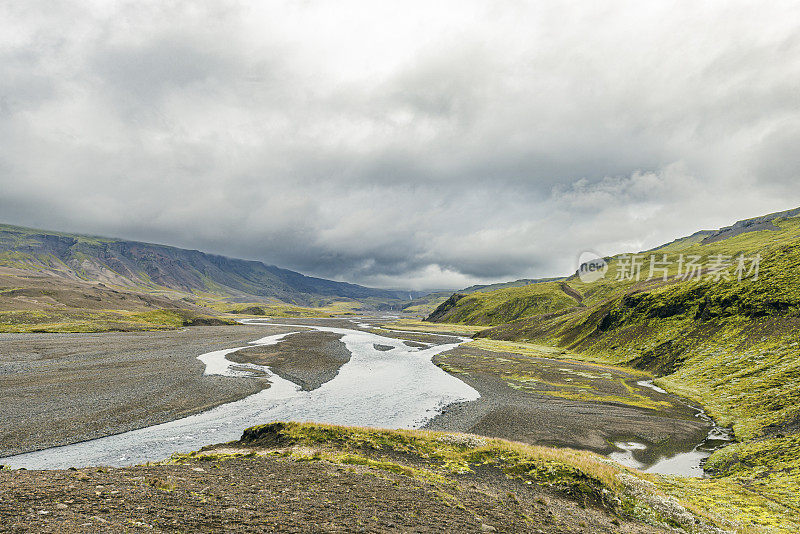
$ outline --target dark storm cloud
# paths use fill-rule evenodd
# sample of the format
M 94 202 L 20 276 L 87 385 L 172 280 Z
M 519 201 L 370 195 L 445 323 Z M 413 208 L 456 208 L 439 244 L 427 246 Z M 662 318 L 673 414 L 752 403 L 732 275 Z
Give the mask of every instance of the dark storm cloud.
M 572 270 L 578 253 L 586 249 L 607 253 L 647 248 L 702 228 L 719 227 L 737 219 L 800 205 L 797 146 L 800 137 L 800 10 L 795 4 L 615 2 L 597 7 L 592 3 L 512 3 L 478 2 L 381 4 L 372 2 L 62 3 L 0 3 L 0 219 L 13 223 L 155 241 L 265 261 L 312 274 L 373 285 L 403 287 L 459 287 L 482 281 L 561 274 Z

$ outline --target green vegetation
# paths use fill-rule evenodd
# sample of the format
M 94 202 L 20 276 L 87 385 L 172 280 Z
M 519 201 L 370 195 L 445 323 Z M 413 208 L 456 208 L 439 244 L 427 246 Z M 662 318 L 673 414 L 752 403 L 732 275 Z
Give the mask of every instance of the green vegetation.
M 690 492 L 687 499 L 676 497 L 653 482 L 656 478 L 623 467 L 595 454 L 567 449 L 555 449 L 469 435 L 410 430 L 386 430 L 317 424 L 283 423 L 279 422 L 250 428 L 245 431 L 240 441 L 205 449 L 195 453 L 173 456 L 168 463 L 186 463 L 196 461 L 220 462 L 232 458 L 267 454 L 281 456 L 297 461 L 321 461 L 345 465 L 358 465 L 445 485 L 450 481 L 467 480 L 478 472 L 485 476 L 502 476 L 552 491 L 585 505 L 601 507 L 613 514 L 641 520 L 657 526 L 682 528 L 686 532 L 715 532 L 714 525 L 737 529 L 742 528 L 724 517 L 705 513 L 691 502 L 695 494 Z
M 111 331 L 130 331 L 172 329 L 185 326 L 235 324 L 232 320 L 206 315 L 190 310 L 161 309 L 147 312 L 130 312 L 118 310 L 100 311 L 89 311 L 73 310 L 61 312 L 35 311 L 20 311 L 0 312 L 0 333 L 39 333 L 46 332 L 69 333 L 85 333 Z
M 319 307 L 298 306 L 282 303 L 266 303 L 260 302 L 231 304 L 223 301 L 209 302 L 205 305 L 218 312 L 237 315 L 281 317 L 327 318 L 345 315 L 355 315 L 362 304 L 355 301 L 335 301 Z
M 548 282 L 519 287 L 506 288 L 488 292 L 478 292 L 464 296 L 458 300 L 458 304 L 436 318 L 442 322 L 459 323 L 477 325 L 500 325 L 519 318 L 556 312 L 571 308 L 577 304 L 575 298 L 562 291 L 555 291 L 553 287 L 560 288 L 560 282 Z
M 585 362 L 604 363 L 608 363 L 608 359 L 604 357 L 568 351 L 561 348 L 545 345 L 536 344 L 528 342 L 518 342 L 485 338 L 477 338 L 461 346 L 470 347 L 495 352 L 504 352 L 517 354 L 534 357 L 552 358 Z M 434 326 L 443 327 L 446 325 L 435 325 Z
M 427 316 L 435 310 L 440 305 L 450 297 L 450 292 L 435 292 L 412 300 L 405 304 L 402 308 L 403 313 L 422 317 Z
M 428 316 L 432 313 L 451 296 L 451 292 L 436 292 L 414 299 L 401 308 L 404 313 L 422 316 Z M 544 279 L 524 279 L 487 285 L 474 285 L 459 291 L 460 294 L 471 294 L 479 292 L 491 292 L 499 289 L 524 287 L 533 284 L 561 280 L 561 278 L 548 278 Z
M 622 404 L 660 411 L 672 408 L 673 404 L 667 401 L 652 399 L 651 391 L 635 382 L 653 377 L 642 371 L 605 364 L 578 361 L 579 366 L 564 366 L 570 360 L 554 359 L 553 353 L 535 354 L 532 348 L 526 351 L 513 350 L 523 345 L 516 344 L 500 356 L 481 351 L 460 351 L 456 353 L 445 353 L 436 357 L 436 363 L 448 372 L 469 375 L 483 373 L 499 378 L 512 388 L 565 399 Z M 474 341 L 461 347 L 476 346 Z
M 775 229 L 760 230 L 702 243 L 707 234 L 691 236 L 642 255 L 642 280 L 613 280 L 626 258 L 619 256 L 609 259 L 608 277 L 593 283 L 582 283 L 575 275 L 567 280 L 458 298 L 437 310 L 431 320 L 493 326 L 476 334 L 490 351 L 493 343 L 504 343 L 503 350 L 524 353 L 539 352 L 558 358 L 565 357 L 632 367 L 656 373 L 660 387 L 700 402 L 719 423 L 732 426 L 740 443 L 714 453 L 709 462 L 714 481 L 676 482 L 669 486 L 678 494 L 696 494 L 698 504 L 719 510 L 739 505 L 736 512 L 723 512 L 759 525 L 786 524 L 787 517 L 800 513 L 800 456 L 796 443 L 800 427 L 800 218 L 774 219 Z M 721 254 L 733 260 L 728 277 L 714 277 L 706 270 L 698 281 L 678 278 L 677 255 L 710 257 Z M 747 274 L 740 281 L 734 272 L 736 256 L 761 257 L 758 280 Z M 650 254 L 660 260 L 667 253 L 673 258 L 666 277 L 647 281 Z M 767 502 L 784 511 L 785 517 L 772 517 L 761 504 L 750 510 L 753 501 Z M 700 499 L 702 491 L 725 502 L 711 507 L 711 498 Z

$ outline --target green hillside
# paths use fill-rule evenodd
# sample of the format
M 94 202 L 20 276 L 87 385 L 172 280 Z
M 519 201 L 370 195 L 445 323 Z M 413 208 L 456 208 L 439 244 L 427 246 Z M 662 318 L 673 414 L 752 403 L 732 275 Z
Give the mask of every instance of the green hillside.
M 429 315 L 435 311 L 438 307 L 450 298 L 452 294 L 450 292 L 438 291 L 413 299 L 403 306 L 402 311 L 406 313 L 422 315 Z M 561 280 L 564 278 L 543 278 L 541 279 L 521 279 L 513 281 L 484 285 L 475 285 L 459 290 L 457 294 L 464 295 L 487 292 L 508 288 L 518 288 L 536 284 L 557 280 Z
M 474 325 L 500 325 L 519 318 L 550 314 L 575 307 L 578 303 L 578 299 L 563 290 L 560 282 L 549 282 L 517 287 L 506 288 L 487 292 L 477 292 L 467 295 L 457 293 L 431 314 L 429 319 L 433 321 L 462 323 Z
M 642 263 L 640 280 L 614 280 L 619 273 L 628 274 L 631 258 L 624 255 L 607 258 L 609 267 L 604 279 L 586 284 L 574 275 L 563 281 L 497 291 L 479 295 L 455 296 L 431 314 L 430 321 L 493 326 L 477 334 L 481 338 L 555 347 L 598 360 L 649 370 L 660 376 L 656 384 L 701 403 L 718 422 L 733 426 L 738 443 L 714 453 L 707 466 L 717 480 L 729 481 L 800 511 L 800 219 L 796 210 L 744 221 L 715 232 L 701 232 L 639 255 Z M 680 274 L 686 274 L 689 256 L 700 256 L 699 280 L 678 277 L 680 255 L 684 255 Z M 666 253 L 668 262 L 666 273 L 656 270 L 653 279 L 648 280 L 651 254 L 659 262 Z M 712 268 L 719 260 L 729 260 L 727 275 Z M 736 270 L 740 254 L 745 261 L 740 281 Z M 758 256 L 758 276 L 749 270 Z

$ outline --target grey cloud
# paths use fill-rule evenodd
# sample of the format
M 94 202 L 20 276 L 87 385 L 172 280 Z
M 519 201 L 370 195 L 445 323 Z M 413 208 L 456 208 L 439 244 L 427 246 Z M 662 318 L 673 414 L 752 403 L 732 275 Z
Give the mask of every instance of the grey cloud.
M 119 3 L 100 7 L 64 2 L 0 8 L 0 212 L 6 222 L 155 241 L 259 260 L 321 276 L 380 286 L 437 288 L 570 272 L 581 249 L 610 253 L 653 246 L 701 228 L 719 227 L 741 218 L 800 205 L 796 148 L 800 126 L 800 41 L 791 21 L 800 20 L 796 4 L 700 6 L 610 4 L 599 10 L 585 4 L 500 4 L 477 2 L 408 6 L 389 14 L 376 2 L 255 4 Z
M 178 91 L 193 83 L 203 82 L 210 77 L 224 74 L 226 65 L 223 58 L 219 58 L 196 47 L 180 41 L 161 38 L 155 41 L 136 46 L 118 46 L 97 51 L 95 57 L 90 60 L 89 68 L 105 82 L 109 85 L 111 90 L 151 105 L 156 104 L 166 91 Z

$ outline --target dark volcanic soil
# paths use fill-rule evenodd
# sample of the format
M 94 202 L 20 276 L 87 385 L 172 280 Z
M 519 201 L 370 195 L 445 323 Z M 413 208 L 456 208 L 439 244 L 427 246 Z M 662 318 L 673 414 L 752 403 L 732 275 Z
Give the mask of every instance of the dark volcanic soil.
M 223 460 L 193 460 L 184 465 L 164 465 L 114 469 L 69 471 L 0 471 L 0 530 L 7 532 L 210 532 L 225 531 L 248 532 L 425 532 L 458 533 L 481 532 L 570 533 L 663 532 L 652 527 L 615 518 L 601 510 L 583 506 L 538 486 L 527 486 L 503 477 L 472 477 L 433 482 L 370 467 L 337 464 L 324 461 L 299 461 L 284 457 L 255 456 Z
M 278 375 L 299 385 L 305 390 L 312 390 L 333 379 L 343 365 L 349 361 L 351 355 L 345 344 L 340 341 L 342 335 L 325 332 L 310 331 L 297 333 L 285 338 L 275 345 L 249 347 L 228 355 L 227 360 L 239 363 L 251 363 L 268 366 Z
M 637 441 L 648 445 L 647 460 L 652 462 L 663 453 L 689 450 L 704 439 L 709 429 L 708 424 L 694 416 L 696 411 L 676 401 L 674 396 L 661 394 L 635 383 L 643 377 L 617 368 L 482 350 L 471 347 L 460 347 L 434 357 L 435 362 L 480 392 L 481 398 L 473 402 L 453 404 L 426 425 L 426 429 L 466 432 L 548 446 L 569 447 L 607 453 L 617 450 L 612 443 L 616 441 Z M 558 395 L 572 395 L 566 398 Z
M 250 395 L 269 385 L 265 380 L 203 376 L 204 366 L 196 357 L 210 351 L 242 345 L 265 336 L 295 330 L 279 326 L 239 326 L 193 327 L 170 331 L 87 334 L 0 334 L 0 457 L 108 435 L 172 420 Z

